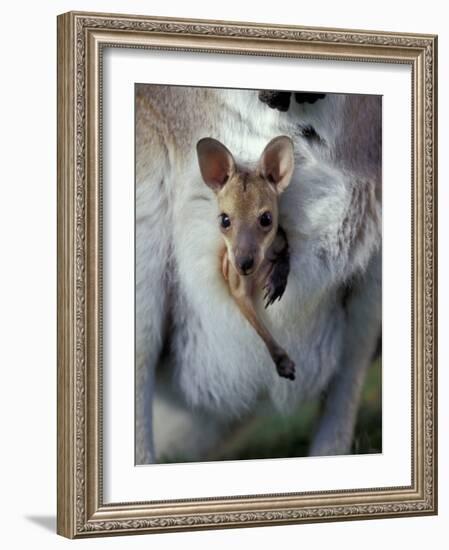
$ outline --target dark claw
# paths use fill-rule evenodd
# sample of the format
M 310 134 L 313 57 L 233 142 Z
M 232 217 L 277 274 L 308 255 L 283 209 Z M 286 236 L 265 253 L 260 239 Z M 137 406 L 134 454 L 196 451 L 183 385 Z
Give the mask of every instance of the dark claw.
M 276 366 L 279 376 L 286 378 L 290 380 L 295 380 L 295 365 L 293 361 L 291 361 L 289 357 L 286 355 L 276 362 Z
M 268 105 L 270 108 L 285 112 L 288 110 L 290 104 L 291 92 L 270 90 L 261 90 L 259 93 L 259 100 Z
M 283 248 L 278 252 L 274 258 L 270 260 L 273 265 L 270 273 L 266 280 L 266 285 L 262 288 L 265 290 L 264 299 L 266 309 L 276 301 L 280 301 L 284 293 L 287 283 L 290 267 L 290 259 L 288 243 L 286 235 L 283 229 L 279 226 L 278 230 L 278 234 L 283 240 Z
M 280 301 L 284 293 L 287 284 L 288 272 L 288 264 L 286 269 L 285 263 L 281 263 L 275 264 L 273 271 L 264 287 L 265 293 L 264 295 L 265 307 L 266 308 L 271 305 L 276 301 Z

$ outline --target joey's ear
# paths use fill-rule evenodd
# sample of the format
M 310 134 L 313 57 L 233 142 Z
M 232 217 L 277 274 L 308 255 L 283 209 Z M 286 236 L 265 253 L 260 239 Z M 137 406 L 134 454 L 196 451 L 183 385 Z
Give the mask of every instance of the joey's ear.
M 279 136 L 270 141 L 262 153 L 259 163 L 259 169 L 262 175 L 275 189 L 278 194 L 282 193 L 288 185 L 292 176 L 294 168 L 294 148 L 292 140 L 286 136 Z
M 200 169 L 204 182 L 217 193 L 222 189 L 235 169 L 235 163 L 231 153 L 222 143 L 212 138 L 203 138 L 197 144 L 197 152 Z

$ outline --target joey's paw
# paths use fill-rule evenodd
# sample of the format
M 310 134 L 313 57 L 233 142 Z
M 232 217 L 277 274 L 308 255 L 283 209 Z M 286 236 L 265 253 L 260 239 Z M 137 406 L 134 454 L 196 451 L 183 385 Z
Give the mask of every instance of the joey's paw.
M 284 264 L 279 263 L 274 265 L 274 267 L 268 277 L 264 287 L 265 293 L 264 298 L 265 304 L 265 308 L 273 304 L 276 300 L 280 301 L 286 288 L 289 270 L 289 265 L 285 266 Z
M 292 380 L 296 379 L 295 378 L 295 364 L 286 354 L 276 361 L 276 368 L 279 376 Z

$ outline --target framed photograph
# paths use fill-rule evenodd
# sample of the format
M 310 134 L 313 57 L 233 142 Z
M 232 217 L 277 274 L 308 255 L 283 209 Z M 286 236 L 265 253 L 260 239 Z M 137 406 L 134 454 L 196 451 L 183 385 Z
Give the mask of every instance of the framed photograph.
M 58 534 L 72 538 L 95 536 L 437 514 L 436 272 L 437 37 L 430 35 L 344 30 L 72 12 L 58 16 Z

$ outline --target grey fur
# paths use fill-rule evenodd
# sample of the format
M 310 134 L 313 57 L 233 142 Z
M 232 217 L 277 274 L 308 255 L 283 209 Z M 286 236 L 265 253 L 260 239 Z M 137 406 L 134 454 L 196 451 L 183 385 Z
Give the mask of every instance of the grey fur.
M 185 451 L 201 457 L 229 422 L 253 411 L 261 395 L 266 394 L 276 409 L 287 411 L 305 399 L 314 398 L 327 389 L 326 407 L 309 452 L 314 455 L 347 453 L 350 449 L 364 376 L 376 347 L 381 325 L 381 236 L 380 99 L 329 94 L 315 103 L 291 104 L 289 111 L 283 114 L 260 103 L 257 92 L 199 89 L 143 85 L 137 87 L 136 178 L 136 362 L 136 463 L 154 462 L 160 454 L 179 447 L 181 435 Z M 291 253 L 289 281 L 283 299 L 260 313 L 275 337 L 281 337 L 298 368 L 295 382 L 281 380 L 273 370 L 269 357 L 232 302 L 215 263 L 220 237 L 217 227 L 215 204 L 202 183 L 195 156 L 195 143 L 207 134 L 229 145 L 240 164 L 253 165 L 267 141 L 282 133 L 295 139 L 296 171 L 280 203 L 280 222 L 287 234 Z M 170 397 L 183 412 L 183 420 L 169 435 L 167 407 L 161 408 L 155 386 L 156 369 L 167 338 L 170 345 L 162 367 L 164 383 L 170 385 Z M 309 139 L 300 132 L 302 127 L 311 126 L 321 139 Z M 343 288 L 350 289 L 342 303 Z

